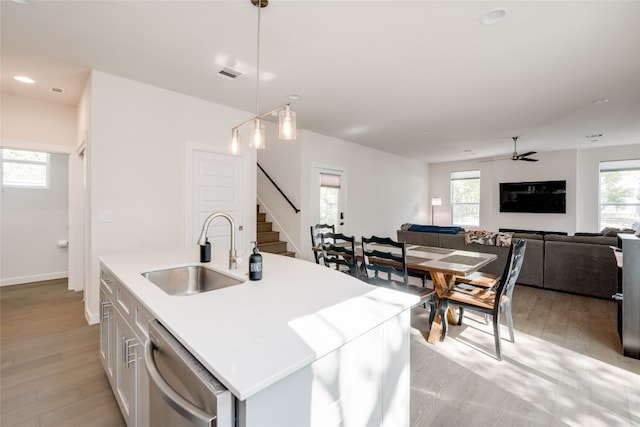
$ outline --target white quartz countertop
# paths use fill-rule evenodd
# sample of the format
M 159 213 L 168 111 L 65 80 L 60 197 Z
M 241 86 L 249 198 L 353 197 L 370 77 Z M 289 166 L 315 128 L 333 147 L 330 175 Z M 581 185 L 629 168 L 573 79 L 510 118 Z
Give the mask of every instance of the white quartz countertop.
M 228 250 L 212 249 L 212 262 L 203 265 L 246 281 L 239 285 L 189 296 L 170 296 L 143 277 L 143 272 L 187 265 L 199 265 L 198 247 L 188 250 L 138 253 L 102 256 L 100 260 L 191 353 L 239 399 L 244 400 L 406 310 L 418 302 L 418 298 L 407 294 L 369 285 L 350 276 L 304 260 L 263 253 L 263 280 L 249 282 L 246 261 L 236 270 L 227 270 Z

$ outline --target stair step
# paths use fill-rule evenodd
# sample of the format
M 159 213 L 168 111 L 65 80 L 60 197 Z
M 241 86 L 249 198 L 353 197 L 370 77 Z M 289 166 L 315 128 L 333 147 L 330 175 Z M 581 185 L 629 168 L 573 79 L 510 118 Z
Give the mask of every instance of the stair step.
M 257 225 L 257 232 L 259 233 L 264 232 L 268 232 L 272 231 L 272 223 L 270 222 L 258 222 Z
M 268 231 L 266 232 L 258 232 L 257 235 L 257 239 L 258 243 L 276 242 L 279 241 L 279 232 L 277 231 Z
M 258 247 L 261 252 L 272 253 L 282 253 L 287 251 L 287 243 L 278 241 L 279 242 L 274 242 L 258 243 Z
M 287 243 L 279 240 L 279 231 L 273 231 L 272 223 L 266 221 L 266 213 L 261 213 L 258 204 L 257 206 L 257 235 L 258 247 L 261 252 L 271 253 L 295 258 L 295 252 L 289 251 L 287 249 Z

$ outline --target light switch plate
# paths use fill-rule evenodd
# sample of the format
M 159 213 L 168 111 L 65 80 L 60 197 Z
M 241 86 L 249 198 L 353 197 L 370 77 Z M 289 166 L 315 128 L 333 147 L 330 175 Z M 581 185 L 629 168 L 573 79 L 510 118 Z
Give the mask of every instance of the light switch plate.
M 100 223 L 108 223 L 113 221 L 113 215 L 112 211 L 108 210 L 109 211 L 99 211 L 98 213 L 98 217 L 97 221 Z

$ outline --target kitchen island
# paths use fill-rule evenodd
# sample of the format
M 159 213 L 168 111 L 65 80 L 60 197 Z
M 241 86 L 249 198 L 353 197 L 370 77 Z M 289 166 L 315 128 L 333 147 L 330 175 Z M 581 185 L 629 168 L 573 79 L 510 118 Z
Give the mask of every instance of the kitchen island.
M 204 266 L 246 281 L 239 285 L 188 296 L 171 296 L 143 277 L 141 273 L 188 265 L 199 265 L 198 250 L 190 250 L 102 256 L 101 262 L 103 270 L 114 277 L 142 308 L 142 322 L 157 318 L 199 362 L 230 390 L 237 400 L 238 426 L 368 425 L 409 425 L 409 344 L 410 308 L 418 302 L 416 297 L 366 284 L 352 277 L 307 261 L 265 253 L 263 279 L 253 282 L 248 280 L 246 261 L 236 270 L 228 270 L 228 251 L 213 249 L 212 262 Z M 137 411 L 146 411 L 144 399 L 140 399 Z M 146 417 L 136 416 L 139 425 L 144 425 Z

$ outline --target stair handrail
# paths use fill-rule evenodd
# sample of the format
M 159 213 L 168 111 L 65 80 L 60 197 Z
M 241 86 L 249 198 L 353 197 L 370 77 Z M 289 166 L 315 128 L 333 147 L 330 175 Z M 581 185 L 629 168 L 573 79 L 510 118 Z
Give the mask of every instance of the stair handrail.
M 275 182 L 263 168 L 258 162 L 257 164 L 258 168 L 262 171 L 269 180 L 275 187 L 279 192 L 285 199 L 294 210 L 296 214 L 300 212 L 300 208 L 299 210 L 286 195 Z

